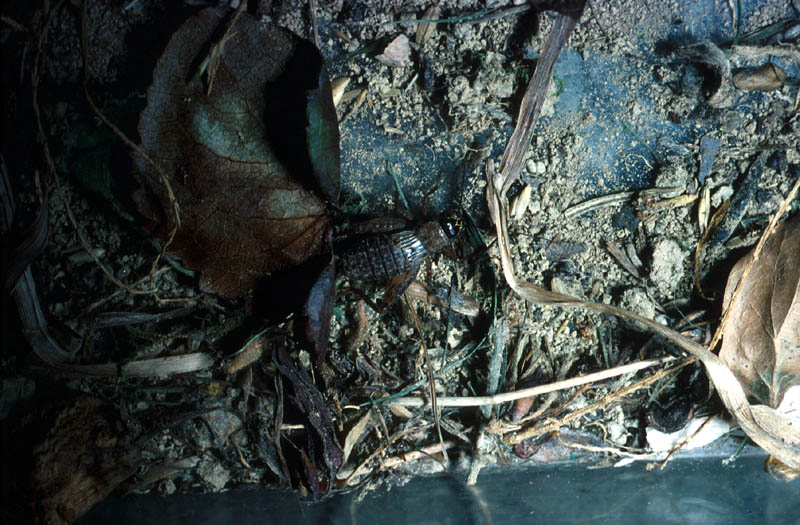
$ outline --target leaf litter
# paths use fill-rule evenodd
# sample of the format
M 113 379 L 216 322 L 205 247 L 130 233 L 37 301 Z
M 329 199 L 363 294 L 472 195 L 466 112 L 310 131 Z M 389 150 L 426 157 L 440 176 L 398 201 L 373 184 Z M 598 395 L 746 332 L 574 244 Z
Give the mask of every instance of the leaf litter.
M 106 307 L 157 312 L 161 306 L 146 295 L 134 296 L 124 289 L 116 290 L 91 263 L 68 267 L 60 252 L 76 238 L 64 216 L 73 207 L 77 223 L 86 228 L 85 245 L 106 247 L 101 262 L 125 284 L 125 275 L 147 276 L 154 252 L 136 238 L 138 234 L 103 217 L 72 186 L 69 178 L 63 178 L 65 198 L 53 199 L 52 242 L 40 261 L 33 265 L 48 318 L 67 323 L 70 330 L 83 334 L 86 342 L 80 366 L 146 354 L 175 357 L 200 350 L 221 364 L 229 361 L 236 349 L 246 347 L 247 361 L 236 363 L 227 375 L 220 369 L 161 380 L 145 379 L 139 386 L 146 399 L 136 410 L 124 412 L 124 422 L 150 454 L 158 450 L 156 443 L 172 443 L 167 449 L 180 450 L 182 443 L 221 451 L 213 469 L 181 470 L 170 475 L 171 490 L 183 490 L 199 479 L 211 489 L 220 487 L 207 474 L 218 467 L 236 474 L 218 479 L 229 480 L 227 484 L 293 482 L 317 498 L 338 487 L 371 482 L 383 467 L 411 473 L 441 468 L 443 458 L 437 454 L 447 453 L 462 467 L 470 458 L 453 453 L 455 443 L 474 443 L 475 464 L 470 479 L 474 479 L 484 462 L 515 461 L 515 457 L 533 457 L 532 450 L 560 450 L 566 447 L 582 447 L 586 458 L 647 456 L 646 450 L 631 452 L 629 446 L 644 446 L 635 439 L 639 407 L 656 410 L 649 400 L 661 390 L 669 390 L 670 379 L 676 369 L 697 366 L 691 358 L 676 362 L 668 353 L 664 339 L 694 355 L 703 361 L 721 399 L 747 435 L 788 467 L 797 469 L 795 432 L 774 409 L 789 385 L 775 378 L 795 376 L 792 368 L 782 368 L 788 354 L 782 346 L 771 346 L 773 352 L 784 361 L 766 359 L 769 352 L 748 363 L 759 370 L 758 379 L 772 386 L 762 404 L 749 404 L 745 394 L 760 392 L 738 368 L 714 357 L 703 346 L 669 330 L 659 323 L 673 323 L 684 315 L 709 320 L 708 313 L 684 310 L 698 304 L 695 297 L 691 302 L 692 272 L 683 270 L 679 283 L 652 283 L 652 248 L 658 245 L 674 246 L 677 239 L 686 270 L 692 267 L 687 254 L 700 237 L 700 225 L 688 219 L 694 212 L 692 202 L 653 209 L 648 222 L 625 218 L 618 210 L 640 194 L 636 191 L 619 195 L 620 199 L 579 215 L 563 216 L 563 210 L 598 193 L 567 193 L 564 189 L 573 184 L 568 175 L 584 148 L 574 134 L 536 124 L 536 137 L 529 138 L 539 112 L 552 111 L 546 96 L 535 102 L 526 95 L 518 122 L 523 130 L 505 156 L 496 182 L 488 169 L 485 183 L 481 167 L 467 185 L 460 187 L 465 202 L 488 200 L 494 229 L 478 205 L 476 214 L 484 231 L 496 230 L 496 240 L 489 238 L 489 251 L 512 291 L 503 285 L 498 288 L 501 302 L 492 307 L 491 293 L 479 286 L 486 278 L 486 273 L 467 274 L 464 269 L 435 260 L 426 266 L 421 277 L 430 287 L 449 282 L 451 275 L 460 283 L 459 289 L 479 299 L 481 314 L 472 322 L 423 303 L 410 303 L 418 315 L 423 336 L 413 331 L 407 306 L 399 305 L 380 319 L 365 312 L 359 343 L 344 353 L 346 339 L 356 328 L 357 301 L 349 283 L 338 282 L 342 297 L 333 308 L 335 320 L 331 327 L 332 350 L 322 365 L 313 365 L 307 349 L 298 348 L 290 325 L 279 325 L 266 339 L 252 338 L 263 330 L 263 325 L 255 327 L 242 312 L 251 309 L 250 296 L 243 302 L 221 301 L 219 309 L 199 300 L 193 323 L 186 320 L 169 320 L 166 325 L 154 322 L 100 330 L 92 327 L 92 309 Z M 487 44 L 505 45 L 513 17 L 502 10 L 478 27 L 465 22 L 438 23 L 435 33 L 426 29 L 425 54 L 431 58 L 434 100 L 430 102 L 413 81 L 414 67 L 385 69 L 371 56 L 357 57 L 333 73 L 359 87 L 361 106 L 345 101 L 339 113 L 351 116 L 342 124 L 343 136 L 355 132 L 351 124 L 368 115 L 392 137 L 424 134 L 426 122 L 450 115 L 464 116 L 450 121 L 449 133 L 463 133 L 468 126 L 476 130 L 496 129 L 505 122 L 499 113 L 514 113 L 518 105 L 503 98 L 494 98 L 490 93 L 507 92 L 505 84 L 492 79 L 506 79 L 517 62 L 513 54 L 491 56 L 481 63 L 480 54 Z M 739 188 L 737 180 L 748 175 L 747 167 L 759 157 L 753 149 L 770 140 L 784 142 L 776 161 L 772 152 L 757 160 L 766 172 L 752 186 L 759 190 L 746 189 L 747 200 L 760 205 L 737 207 L 736 220 L 726 233 L 728 241 L 708 246 L 695 271 L 707 294 L 719 293 L 721 285 L 714 285 L 714 271 L 731 255 L 725 245 L 733 240 L 753 243 L 760 230 L 749 226 L 747 221 L 774 213 L 773 228 L 780 214 L 789 210 L 794 193 L 789 191 L 791 170 L 798 164 L 796 139 L 781 132 L 787 119 L 791 125 L 791 100 L 783 100 L 789 87 L 768 94 L 784 102 L 757 107 L 764 126 L 750 128 L 753 118 L 741 118 L 737 112 L 725 113 L 717 123 L 720 143 L 712 165 L 703 158 L 701 169 L 712 208 L 718 208 L 726 185 L 733 188 L 734 198 Z M 195 240 L 180 239 L 179 233 L 197 229 L 184 223 L 193 216 L 202 222 L 204 209 L 180 206 L 181 228 L 176 230 L 176 245 L 170 248 L 181 256 L 181 264 L 201 269 L 201 290 L 216 290 L 217 294 L 200 293 L 197 299 L 242 295 L 272 267 L 258 257 L 280 248 L 280 236 L 272 237 L 266 248 L 255 237 L 243 242 L 233 236 L 233 247 L 221 250 L 221 263 L 206 267 L 187 255 Z M 220 155 L 209 153 L 213 148 L 188 127 L 180 127 L 178 136 L 189 145 L 192 173 L 209 188 L 181 188 L 180 177 L 169 182 L 176 184 L 176 199 L 196 190 L 211 190 L 216 182 L 206 180 L 204 168 L 221 165 L 235 174 L 244 171 L 249 185 L 251 174 L 266 172 L 266 181 L 256 183 L 256 191 L 270 192 L 282 175 L 280 162 L 274 162 L 271 152 L 258 151 L 251 172 L 242 167 L 235 148 Z M 613 18 L 618 9 L 630 9 L 631 5 L 605 6 L 590 16 L 584 15 L 566 46 L 586 50 L 597 42 L 608 52 L 620 54 L 627 52 L 630 45 L 622 17 Z M 370 24 L 356 24 L 356 12 L 343 13 L 344 19 L 355 23 L 340 25 L 339 33 L 350 33 L 350 42 L 320 40 L 326 57 L 332 57 L 331 48 L 339 45 L 349 53 L 372 38 L 397 37 L 397 19 L 418 20 L 431 5 L 423 5 L 411 17 L 374 7 L 364 7 L 360 16 L 369 13 Z M 655 69 L 662 83 L 652 86 L 666 119 L 690 121 L 701 96 L 692 90 L 691 63 L 680 69 L 682 78 L 656 64 Z M 214 444 L 219 433 L 198 425 L 176 426 L 176 422 L 197 422 L 194 407 L 233 406 L 234 400 L 249 428 L 256 429 L 235 451 L 225 443 Z M 665 339 L 644 338 L 625 324 L 615 324 L 606 317 L 557 308 L 536 306 L 535 302 L 592 308 L 605 313 L 628 315 L 612 305 L 618 299 L 614 287 L 635 291 L 654 305 L 648 318 L 632 317 Z M 209 114 L 218 110 L 227 92 L 225 54 L 250 52 L 249 46 L 238 41 L 252 36 L 250 31 L 234 32 L 224 42 L 210 92 L 202 76 L 189 82 L 192 91 L 183 93 L 183 98 L 196 98 Z M 690 195 L 699 188 L 688 174 L 696 170 L 694 156 L 664 157 L 654 176 L 658 192 L 669 186 L 682 185 Z M 149 191 L 155 195 L 151 225 L 166 245 L 172 228 L 169 196 L 163 195 L 163 181 L 139 160 L 139 170 L 147 177 Z M 569 14 L 544 19 L 541 35 L 532 38 L 534 50 L 557 49 L 566 37 L 564 29 L 570 25 Z M 193 297 L 197 284 L 171 270 L 159 271 L 154 281 L 162 297 Z M 310 219 L 319 233 L 330 218 L 318 190 L 309 190 L 314 182 L 294 185 L 305 197 L 301 207 L 304 213 L 315 210 Z M 644 264 L 636 280 L 604 254 L 606 240 L 615 242 Z M 251 278 L 214 277 L 214 271 L 227 276 L 226 262 L 236 253 L 255 259 Z M 288 6 L 271 13 L 273 20 L 299 34 L 310 34 L 300 13 Z M 83 378 L 81 388 L 103 398 L 110 395 L 123 404 L 132 402 L 125 390 L 121 392 L 101 382 Z M 158 143 L 145 148 L 156 160 L 174 173 L 176 147 Z M 517 206 L 514 225 L 508 225 L 508 194 L 517 194 L 529 187 L 528 213 Z M 609 417 L 603 422 L 605 441 L 583 428 L 584 416 L 601 411 Z M 495 316 L 507 323 L 502 338 L 493 337 L 491 352 L 479 343 Z M 569 290 L 613 306 L 590 303 L 531 286 L 528 281 L 554 284 L 554 289 Z M 514 413 L 513 422 L 509 410 L 512 399 L 537 395 L 529 409 L 533 420 Z M 562 258 L 548 259 L 545 255 L 547 246 L 562 244 L 589 247 Z M 621 337 L 613 347 L 604 349 L 601 357 L 595 327 L 601 327 Z M 452 156 L 464 154 L 446 135 L 433 141 L 432 148 Z M 430 380 L 439 408 L 436 427 L 430 422 L 430 397 L 427 384 Z M 538 96 L 549 92 L 550 73 L 536 78 L 538 87 L 529 90 Z M 246 97 L 233 104 L 231 115 L 247 118 L 247 111 L 236 105 L 244 101 L 257 107 L 262 101 Z M 428 348 L 433 378 L 418 357 L 420 338 Z M 461 16 L 457 7 L 440 2 L 441 18 Z M 221 203 L 227 210 L 223 217 L 237 217 L 248 207 Z M 470 410 L 480 402 L 492 408 L 489 420 Z M 388 191 L 386 201 L 372 203 L 371 214 L 385 213 L 390 199 Z M 306 245 L 291 264 L 320 249 L 322 245 Z M 526 370 L 537 370 L 536 385 L 525 391 Z M 713 318 L 695 328 L 701 337 L 717 324 Z M 186 458 L 157 456 L 157 465 L 168 465 Z M 186 107 L 180 96 L 158 111 Z M 544 164 L 545 171 L 527 170 L 527 159 Z M 512 371 L 507 355 L 519 355 L 517 365 L 527 367 Z M 250 229 L 233 220 L 222 226 L 236 231 Z M 331 18 L 330 6 L 318 6 L 322 20 Z M 687 151 L 697 151 L 698 136 L 687 140 Z M 11 173 L 16 177 L 21 173 L 19 159 L 14 159 Z M 363 159 L 365 154 L 357 148 L 343 155 Z M 398 89 L 396 97 L 380 98 L 387 88 Z M 193 64 L 180 63 L 171 74 L 179 70 L 186 74 Z M 442 338 L 437 328 L 449 324 L 451 332 Z M 22 184 L 21 199 L 26 199 L 33 189 Z M 444 94 L 444 105 L 437 106 L 435 90 Z M 410 25 L 402 32 L 413 38 L 417 27 Z M 557 51 L 544 52 L 544 63 L 558 55 Z M 64 286 L 79 293 L 65 300 Z M 753 28 L 764 24 L 764 19 L 747 20 Z M 356 183 L 347 190 L 357 192 L 368 189 Z M 779 208 L 776 203 L 787 194 L 789 204 Z M 480 398 L 466 394 L 478 384 Z M 256 126 L 244 125 L 241 132 L 250 135 Z M 735 299 L 730 316 L 737 316 L 740 309 Z M 60 329 L 56 335 L 60 342 L 70 341 Z M 422 189 L 409 195 L 412 203 L 421 196 Z M 701 411 L 711 405 L 700 401 L 694 409 Z M 227 192 L 231 196 L 249 198 L 245 189 L 243 193 Z M 485 71 L 499 62 L 504 71 Z M 709 235 L 714 235 L 715 221 L 710 219 Z M 737 132 L 744 127 L 753 134 L 748 136 Z M 610 415 L 622 413 L 621 424 Z M 107 370 L 126 373 L 112 364 Z M 585 213 L 598 214 L 590 223 Z M 180 116 L 172 115 L 173 122 L 184 122 Z M 151 133 L 156 136 L 162 131 L 156 125 Z M 520 301 L 514 294 L 528 298 L 532 302 Z M 761 270 L 754 266 L 749 273 L 761 274 Z M 772 253 L 765 244 L 763 257 Z M 492 368 L 488 368 L 490 354 L 494 356 Z M 487 375 L 492 374 L 491 387 L 487 386 Z M 259 149 L 258 140 L 247 147 Z M 92 47 L 91 55 L 104 53 Z M 253 34 L 263 34 L 260 24 Z M 437 436 L 434 428 L 441 428 L 442 437 Z M 524 89 L 524 82 L 517 82 L 517 88 Z M 649 197 L 641 199 L 643 203 L 653 202 Z M 454 411 L 449 406 L 467 407 Z M 609 33 L 623 38 L 609 39 Z M 478 63 L 466 60 L 478 56 Z M 58 119 L 49 122 L 57 128 Z M 600 226 L 614 223 L 615 228 Z M 478 68 L 475 75 L 468 68 Z M 214 191 L 215 198 L 224 192 Z M 722 213 L 716 224 L 724 220 Z M 245 345 L 252 339 L 253 347 Z
M 767 240 L 758 260 L 754 261 L 747 281 L 743 283 L 737 298 L 733 295 L 745 268 L 753 259 L 753 254 L 748 254 L 733 267 L 729 276 L 722 307 L 731 309 L 730 317 L 723 331 L 720 358 L 738 378 L 747 394 L 774 408 L 780 405 L 787 390 L 800 383 L 800 256 L 800 218 L 796 217 L 779 226 Z
M 200 288 L 228 298 L 239 297 L 255 287 L 259 279 L 283 267 L 297 265 L 323 251 L 323 233 L 329 224 L 324 202 L 294 177 L 264 138 L 271 133 L 280 133 L 264 127 L 290 124 L 264 121 L 266 115 L 273 114 L 265 105 L 285 105 L 284 101 L 265 96 L 265 85 L 276 82 L 288 67 L 287 63 L 297 51 L 295 37 L 279 28 L 263 27 L 249 15 L 242 15 L 232 34 L 218 48 L 213 75 L 214 89 L 206 95 L 206 85 L 200 77 L 192 75 L 192 66 L 224 15 L 224 11 L 203 11 L 175 33 L 156 69 L 139 129 L 144 150 L 172 176 L 170 182 L 180 207 L 181 224 L 169 248 L 187 267 L 200 270 Z M 143 159 L 136 160 L 150 193 L 136 195 L 140 210 L 153 224 L 156 237 L 164 241 L 175 225 L 164 211 L 169 209 L 169 200 L 160 182 Z M 262 55 L 252 56 L 253 50 L 261 50 Z

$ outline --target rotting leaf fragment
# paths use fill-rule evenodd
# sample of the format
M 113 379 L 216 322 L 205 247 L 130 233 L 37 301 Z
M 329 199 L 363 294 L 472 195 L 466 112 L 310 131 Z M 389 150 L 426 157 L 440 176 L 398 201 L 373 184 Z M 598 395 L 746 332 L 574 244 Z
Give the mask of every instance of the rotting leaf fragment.
M 322 461 L 315 465 L 317 471 L 326 471 L 333 478 L 343 462 L 343 453 L 336 436 L 336 427 L 331 413 L 327 406 L 321 393 L 303 368 L 296 366 L 282 348 L 273 355 L 273 361 L 280 375 L 287 380 L 291 388 L 287 389 L 294 404 L 307 420 L 310 427 L 314 432 L 309 434 L 309 442 L 322 451 Z
M 285 109 L 286 101 L 267 95 L 269 86 L 284 80 L 285 72 L 299 60 L 309 68 L 322 68 L 322 61 L 313 47 L 277 26 L 266 25 L 244 12 L 238 19 L 223 46 L 214 75 L 214 89 L 208 96 L 203 78 L 192 74 L 194 65 L 201 62 L 218 29 L 225 24 L 225 10 L 207 9 L 187 21 L 173 36 L 157 66 L 139 128 L 143 149 L 166 171 L 180 209 L 181 224 L 169 248 L 187 267 L 199 270 L 201 288 L 227 298 L 238 297 L 249 291 L 262 277 L 278 269 L 303 262 L 323 249 L 323 236 L 329 222 L 324 202 L 279 154 L 286 152 L 267 141 L 267 137 L 285 135 L 293 146 L 306 144 L 304 167 L 313 166 L 317 177 L 317 190 L 335 200 L 338 189 L 338 130 L 328 84 L 324 69 L 305 73 L 301 94 L 287 93 L 309 109 L 275 121 L 276 105 Z M 166 241 L 176 225 L 166 190 L 150 165 L 138 155 L 135 160 L 145 188 L 134 197 L 155 236 Z M 304 123 L 309 115 L 324 118 L 334 114 L 333 122 L 315 122 L 283 129 L 292 118 Z M 317 60 L 306 60 L 310 47 Z

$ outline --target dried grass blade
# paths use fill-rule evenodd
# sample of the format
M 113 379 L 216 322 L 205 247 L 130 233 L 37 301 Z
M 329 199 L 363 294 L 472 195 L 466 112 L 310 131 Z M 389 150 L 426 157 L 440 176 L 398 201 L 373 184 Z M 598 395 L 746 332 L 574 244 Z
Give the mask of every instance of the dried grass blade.
M 429 20 L 435 20 L 439 18 L 441 10 L 439 6 L 431 6 L 423 14 L 421 19 L 426 21 L 418 23 L 416 30 L 415 39 L 416 45 L 421 45 L 432 35 L 436 28 L 436 22 L 432 22 Z

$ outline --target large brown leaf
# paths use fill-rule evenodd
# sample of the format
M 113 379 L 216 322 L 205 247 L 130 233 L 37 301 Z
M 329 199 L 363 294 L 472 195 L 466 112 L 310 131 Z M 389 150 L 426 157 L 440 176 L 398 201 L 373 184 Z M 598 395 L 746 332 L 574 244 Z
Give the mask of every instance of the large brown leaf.
M 778 227 L 775 232 L 767 241 L 759 258 L 754 264 L 742 286 L 724 330 L 720 358 L 737 377 L 748 394 L 773 407 L 777 407 L 789 387 L 800 383 L 800 215 Z M 734 266 L 729 277 L 724 298 L 724 308 L 728 306 L 745 267 L 752 258 L 752 254 L 748 254 Z
M 143 150 L 166 171 L 180 209 L 181 224 L 169 249 L 187 267 L 199 270 L 201 288 L 230 298 L 243 295 L 268 273 L 303 262 L 323 249 L 323 235 L 329 223 L 324 202 L 313 191 L 319 191 L 334 201 L 338 190 L 338 127 L 316 122 L 306 125 L 307 119 L 318 114 L 329 115 L 332 108 L 329 85 L 317 50 L 291 33 L 242 13 L 224 40 L 218 64 L 208 68 L 214 78 L 208 95 L 208 75 L 197 75 L 198 67 L 216 44 L 226 23 L 223 10 L 209 9 L 188 20 L 171 39 L 154 72 L 154 78 L 139 126 Z M 141 212 L 150 220 L 154 236 L 165 241 L 176 223 L 165 187 L 150 164 L 137 155 L 136 163 L 147 190 L 136 197 Z M 297 62 L 304 62 L 307 73 L 297 91 L 288 93 L 286 97 L 310 106 L 297 108 L 281 99 L 285 70 L 298 70 Z M 302 155 L 290 155 L 288 148 L 301 144 L 308 145 Z M 314 157 L 316 150 L 332 152 L 328 163 Z M 307 53 L 310 46 L 314 55 L 312 62 L 298 56 L 300 50 Z M 304 158 L 296 168 L 290 157 Z M 308 171 L 316 174 L 316 186 Z M 283 139 L 276 146 L 275 137 Z

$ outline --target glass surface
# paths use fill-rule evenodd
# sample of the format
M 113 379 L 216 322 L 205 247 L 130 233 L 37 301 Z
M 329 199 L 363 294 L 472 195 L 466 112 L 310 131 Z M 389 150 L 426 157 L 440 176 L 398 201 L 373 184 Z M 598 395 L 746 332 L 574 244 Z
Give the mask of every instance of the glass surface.
M 440 524 L 546 523 L 551 524 L 594 523 L 791 524 L 800 521 L 800 479 L 790 483 L 774 480 L 764 472 L 764 456 L 750 456 L 725 466 L 720 457 L 681 459 L 671 462 L 666 469 L 648 471 L 643 463 L 620 468 L 592 468 L 586 465 L 543 466 L 483 471 L 474 487 L 466 487 L 464 473 L 417 478 L 405 485 L 359 493 L 338 494 L 321 503 L 313 504 L 299 501 L 296 492 L 265 490 L 239 490 L 216 494 L 159 496 L 135 496 L 107 499 L 78 522 L 83 525 L 114 523 L 118 525 L 146 523 L 175 524 L 340 523 L 392 525 L 405 523 Z

